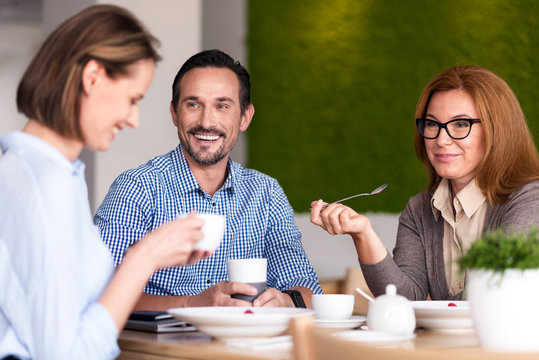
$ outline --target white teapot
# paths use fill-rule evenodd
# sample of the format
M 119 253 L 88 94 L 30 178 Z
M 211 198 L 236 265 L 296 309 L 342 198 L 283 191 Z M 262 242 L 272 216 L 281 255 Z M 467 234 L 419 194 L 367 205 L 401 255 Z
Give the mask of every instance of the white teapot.
M 413 333 L 416 325 L 414 310 L 411 302 L 403 296 L 396 294 L 396 285 L 390 284 L 386 286 L 386 294 L 378 296 L 374 301 L 370 303 L 367 316 L 367 325 L 370 330 L 390 332 L 405 334 L 409 334 Z

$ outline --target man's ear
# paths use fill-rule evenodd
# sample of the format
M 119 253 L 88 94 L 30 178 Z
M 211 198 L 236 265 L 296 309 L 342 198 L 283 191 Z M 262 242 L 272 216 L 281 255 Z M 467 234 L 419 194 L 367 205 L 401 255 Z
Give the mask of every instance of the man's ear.
M 255 112 L 254 106 L 250 103 L 245 109 L 240 121 L 240 131 L 246 131 L 249 126 L 251 122 Z
M 92 91 L 100 82 L 101 76 L 105 75 L 106 77 L 106 72 L 104 66 L 95 60 L 89 60 L 84 67 L 82 71 L 81 79 L 81 83 L 83 91 L 88 96 Z
M 178 119 L 177 115 L 176 110 L 172 101 L 171 101 L 170 105 L 169 110 L 171 114 L 172 120 L 175 126 L 178 127 Z

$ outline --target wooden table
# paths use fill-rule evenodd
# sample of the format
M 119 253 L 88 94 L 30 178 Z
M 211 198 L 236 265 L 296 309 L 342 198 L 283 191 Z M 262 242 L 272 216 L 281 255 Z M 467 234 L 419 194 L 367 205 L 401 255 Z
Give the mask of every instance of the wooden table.
M 479 343 L 473 331 L 468 331 L 453 333 L 430 331 L 422 329 L 416 329 L 416 338 L 411 343 L 414 348 L 424 348 L 440 350 L 450 350 L 454 351 L 469 350 L 474 350 L 481 351 Z M 406 347 L 406 344 L 402 345 Z
M 146 359 L 150 360 L 165 359 L 189 359 L 204 360 L 208 359 L 253 360 L 293 360 L 293 352 L 286 349 L 258 351 L 240 349 L 230 346 L 223 342 L 215 340 L 199 332 L 179 333 L 167 333 L 157 334 L 144 332 L 123 330 L 119 339 L 119 345 L 122 351 L 119 359 L 123 360 L 127 359 L 136 360 Z M 398 348 L 411 350 L 418 349 L 429 349 L 454 354 L 457 360 L 460 352 L 465 358 L 472 354 L 480 355 L 484 353 L 472 331 L 454 334 L 428 331 L 416 329 L 416 339 L 396 344 L 390 348 Z M 492 357 L 496 359 L 505 358 L 502 354 L 497 354 Z M 539 353 L 532 358 L 539 359 Z
M 239 360 L 289 360 L 293 357 L 291 350 L 273 350 L 268 352 L 264 352 L 240 349 L 232 347 L 221 341 L 214 340 L 210 337 L 199 332 L 175 333 L 163 333 L 159 334 L 137 331 L 124 330 L 121 334 L 118 342 L 121 349 L 121 354 L 117 359 L 124 360 L 135 360 L 146 359 L 150 360 L 167 359 L 183 359 L 204 360 L 208 359 Z

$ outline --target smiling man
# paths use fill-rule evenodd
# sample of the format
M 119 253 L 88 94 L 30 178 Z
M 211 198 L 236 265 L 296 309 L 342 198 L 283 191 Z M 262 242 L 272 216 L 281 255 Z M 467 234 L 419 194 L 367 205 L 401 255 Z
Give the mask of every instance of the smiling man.
M 173 123 L 177 128 L 180 145 L 167 154 L 153 158 L 146 164 L 123 173 L 115 180 L 94 219 L 105 242 L 111 250 L 116 264 L 120 263 L 126 250 L 143 236 L 163 223 L 194 210 L 199 212 L 226 215 L 226 228 L 224 238 L 213 254 L 194 265 L 168 268 L 156 272 L 150 279 L 137 305 L 138 310 L 161 310 L 185 306 L 245 306 L 251 303 L 230 297 L 234 294 L 256 295 L 256 288 L 247 284 L 227 281 L 226 261 L 230 259 L 249 258 L 268 258 L 267 290 L 254 301 L 253 306 L 310 306 L 312 293 L 322 293 L 317 277 L 302 248 L 300 231 L 294 224 L 293 211 L 282 189 L 276 180 L 255 170 L 246 169 L 231 160 L 229 155 L 240 133 L 247 129 L 254 115 L 254 108 L 250 101 L 250 85 L 249 74 L 241 64 L 219 50 L 207 50 L 192 56 L 180 69 L 173 82 L 170 109 Z

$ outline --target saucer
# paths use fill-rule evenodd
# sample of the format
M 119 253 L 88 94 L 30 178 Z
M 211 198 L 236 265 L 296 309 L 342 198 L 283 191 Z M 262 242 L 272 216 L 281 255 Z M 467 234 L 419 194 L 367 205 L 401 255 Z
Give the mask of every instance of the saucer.
M 350 318 L 342 320 L 328 320 L 316 319 L 315 321 L 317 326 L 326 328 L 337 329 L 352 329 L 357 327 L 367 320 L 365 316 L 351 316 Z

